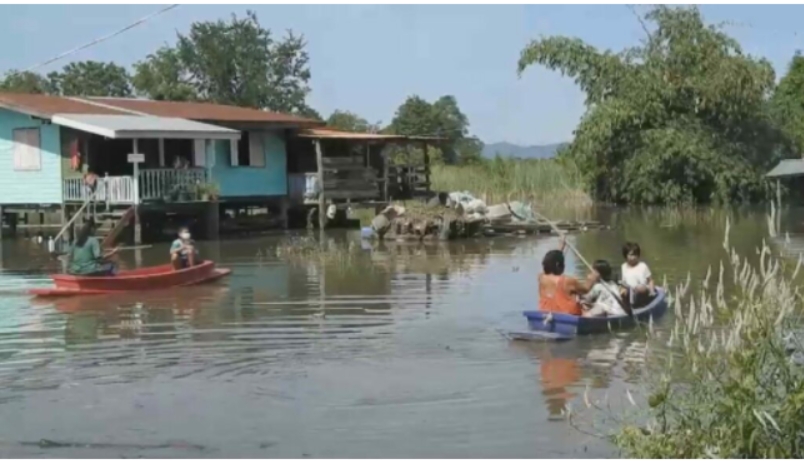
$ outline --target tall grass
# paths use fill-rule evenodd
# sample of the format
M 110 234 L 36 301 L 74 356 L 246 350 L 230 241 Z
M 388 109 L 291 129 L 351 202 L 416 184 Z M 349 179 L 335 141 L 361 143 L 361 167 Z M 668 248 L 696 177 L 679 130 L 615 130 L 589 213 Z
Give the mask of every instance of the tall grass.
M 618 430 L 609 436 L 626 456 L 638 458 L 801 458 L 804 454 L 804 344 L 802 344 L 800 314 L 803 303 L 795 280 L 801 268 L 801 260 L 793 266 L 789 261 L 774 257 L 765 242 L 758 251 L 758 262 L 753 265 L 730 246 L 727 221 L 723 258 L 719 266 L 707 273 L 698 292 L 688 295 L 689 280 L 675 292 L 673 303 L 674 323 L 669 331 L 659 332 L 648 326 L 648 334 L 655 344 L 660 341 L 667 347 L 650 348 L 647 392 L 642 400 L 627 392 L 627 399 L 638 410 L 633 421 L 626 421 L 620 412 L 614 419 Z M 584 398 L 586 406 L 606 410 L 599 402 L 592 402 L 587 392 Z M 724 288 L 730 278 L 734 288 L 727 294 Z
M 503 202 L 509 198 L 527 201 L 546 206 L 559 204 L 574 206 L 588 206 L 592 204 L 591 198 L 583 189 L 580 174 L 574 165 L 561 163 L 554 159 L 534 160 L 518 160 L 497 158 L 479 164 L 460 166 L 438 165 L 432 167 L 432 189 L 440 191 L 468 191 L 484 199 L 488 204 Z

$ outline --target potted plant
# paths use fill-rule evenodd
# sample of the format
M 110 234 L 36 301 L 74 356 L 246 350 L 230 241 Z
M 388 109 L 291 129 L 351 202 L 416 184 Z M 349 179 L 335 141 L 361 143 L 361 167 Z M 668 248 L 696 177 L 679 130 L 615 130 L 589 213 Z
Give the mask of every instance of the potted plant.
M 206 182 L 197 184 L 196 191 L 198 196 L 200 200 L 205 201 L 217 201 L 219 194 L 219 188 L 217 184 L 213 183 Z
M 208 183 L 207 186 L 207 192 L 209 199 L 209 200 L 214 202 L 218 200 L 220 193 L 220 189 L 217 183 Z

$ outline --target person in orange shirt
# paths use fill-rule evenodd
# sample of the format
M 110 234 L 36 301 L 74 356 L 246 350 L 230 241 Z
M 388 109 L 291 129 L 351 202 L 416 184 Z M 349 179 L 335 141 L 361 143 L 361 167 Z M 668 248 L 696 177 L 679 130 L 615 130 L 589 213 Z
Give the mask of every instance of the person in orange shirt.
M 565 236 L 563 236 L 558 250 L 550 250 L 542 260 L 543 273 L 539 275 L 539 310 L 544 311 L 581 316 L 583 312 L 582 306 L 577 297 L 588 293 L 598 280 L 598 275 L 592 270 L 585 281 L 564 275 L 565 265 L 564 250 L 566 245 Z

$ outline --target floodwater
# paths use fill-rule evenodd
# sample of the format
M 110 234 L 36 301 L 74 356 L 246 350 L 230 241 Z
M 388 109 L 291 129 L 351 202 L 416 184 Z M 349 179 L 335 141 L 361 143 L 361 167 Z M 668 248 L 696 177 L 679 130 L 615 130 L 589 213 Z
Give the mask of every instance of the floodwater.
M 445 244 L 375 244 L 362 250 L 349 265 L 323 265 L 319 260 L 283 262 L 274 257 L 279 236 L 202 243 L 201 252 L 234 272 L 216 285 L 120 296 L 34 301 L 22 289 L 45 284 L 42 266 L 54 271 L 41 246 L 26 240 L 4 240 L 0 262 L 0 309 L 0 457 L 431 457 L 604 457 L 618 454 L 606 442 L 573 429 L 561 414 L 567 402 L 578 408 L 585 388 L 617 394 L 640 387 L 647 343 L 639 331 L 585 338 L 559 344 L 508 342 L 499 331 L 524 329 L 522 310 L 537 306 L 537 279 L 542 255 L 557 245 L 556 237 L 502 237 Z M 625 239 L 637 240 L 657 279 L 679 284 L 690 273 L 695 280 L 726 256 L 722 248 L 726 213 L 707 210 L 695 212 L 600 210 L 596 216 L 613 227 L 570 237 L 587 259 L 605 258 L 620 264 L 619 247 Z M 731 243 L 742 251 L 751 253 L 768 234 L 764 215 L 748 212 L 731 213 Z M 167 244 L 122 253 L 123 265 L 160 264 L 167 256 Z M 356 231 L 328 234 L 332 241 L 362 245 Z M 656 325 L 663 329 L 673 321 L 671 312 Z M 788 218 L 784 225 L 795 235 L 796 219 Z M 572 272 L 584 272 L 570 255 Z

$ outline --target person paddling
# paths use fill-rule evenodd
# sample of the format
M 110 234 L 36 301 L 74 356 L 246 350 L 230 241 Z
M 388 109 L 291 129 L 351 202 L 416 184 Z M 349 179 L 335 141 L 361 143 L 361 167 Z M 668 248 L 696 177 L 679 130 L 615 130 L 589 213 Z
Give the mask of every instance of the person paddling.
M 107 259 L 118 252 L 118 247 L 106 253 L 102 252 L 99 240 L 94 236 L 95 226 L 93 221 L 87 221 L 79 230 L 73 243 L 67 251 L 67 271 L 69 275 L 88 276 L 110 276 L 115 274 L 116 270 L 116 265 Z
M 566 245 L 565 236 L 562 235 L 561 242 L 558 250 L 550 250 L 543 259 L 543 273 L 539 275 L 539 311 L 561 313 L 579 316 L 583 314 L 582 306 L 577 297 L 589 292 L 593 286 L 597 283 L 599 275 L 594 271 L 590 272 L 586 280 L 582 281 L 578 279 L 564 275 L 565 264 L 564 251 Z

